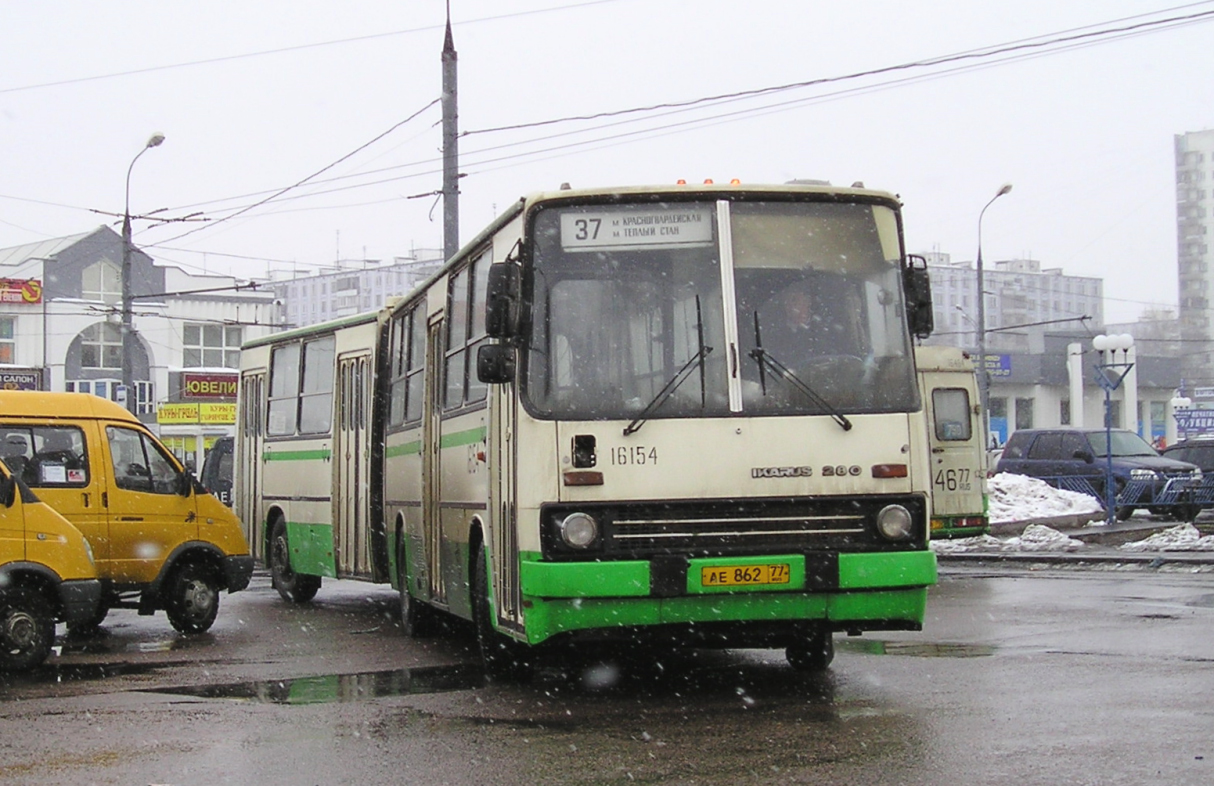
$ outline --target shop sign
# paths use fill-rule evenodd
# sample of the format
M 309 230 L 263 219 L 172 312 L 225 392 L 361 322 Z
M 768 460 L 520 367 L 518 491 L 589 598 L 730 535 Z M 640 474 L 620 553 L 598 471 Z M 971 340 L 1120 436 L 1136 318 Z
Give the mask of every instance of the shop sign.
M 0 390 L 40 390 L 42 374 L 40 370 L 23 370 L 6 369 L 0 372 Z
M 0 303 L 35 305 L 42 303 L 42 281 L 37 279 L 20 279 L 0 278 Z
M 162 425 L 172 425 L 195 424 L 199 423 L 199 403 L 167 403 L 160 405 L 157 411 L 157 422 Z
M 183 373 L 183 383 L 182 396 L 188 398 L 235 398 L 237 394 L 238 379 L 236 375 L 189 373 Z
M 236 421 L 236 403 L 201 403 L 197 405 L 199 409 L 199 423 L 206 425 L 234 425 Z
M 161 405 L 157 412 L 157 422 L 162 425 L 234 425 L 236 421 L 236 403 L 167 403 Z

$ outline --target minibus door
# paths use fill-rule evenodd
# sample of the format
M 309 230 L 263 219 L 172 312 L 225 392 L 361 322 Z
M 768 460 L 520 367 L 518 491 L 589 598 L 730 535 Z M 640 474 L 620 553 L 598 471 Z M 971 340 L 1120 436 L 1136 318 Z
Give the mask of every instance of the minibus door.
M 191 489 L 188 495 L 181 494 L 183 470 L 157 440 L 143 431 L 119 425 L 106 425 L 104 429 L 112 481 L 107 489 L 110 544 L 110 566 L 106 577 L 118 583 L 149 583 L 156 578 L 165 558 L 180 544 L 198 538 L 198 521 L 195 495 Z

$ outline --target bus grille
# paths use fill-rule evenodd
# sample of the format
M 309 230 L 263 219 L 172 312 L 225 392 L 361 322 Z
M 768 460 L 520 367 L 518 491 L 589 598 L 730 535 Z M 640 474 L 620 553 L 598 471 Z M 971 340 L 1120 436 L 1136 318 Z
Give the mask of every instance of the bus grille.
M 843 500 L 782 499 L 714 502 L 706 501 L 626 505 L 545 505 L 542 539 L 546 558 L 557 559 L 615 558 L 621 559 L 673 554 L 692 556 L 744 555 L 782 551 L 797 552 L 853 550 L 863 551 L 891 546 L 875 532 L 876 514 L 887 504 L 902 504 L 912 512 L 919 527 L 916 539 L 902 547 L 923 547 L 923 534 L 926 530 L 925 507 L 921 498 L 909 497 L 871 497 Z M 599 523 L 604 537 L 601 551 L 594 553 L 569 549 L 560 541 L 558 525 L 563 518 L 576 510 L 594 516 Z

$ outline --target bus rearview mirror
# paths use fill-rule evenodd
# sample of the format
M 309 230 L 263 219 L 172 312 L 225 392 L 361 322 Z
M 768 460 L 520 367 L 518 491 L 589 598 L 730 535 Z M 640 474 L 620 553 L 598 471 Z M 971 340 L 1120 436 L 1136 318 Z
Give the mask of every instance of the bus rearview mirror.
M 487 344 L 479 347 L 477 354 L 477 377 L 479 381 L 489 384 L 499 384 L 513 382 L 515 374 L 515 355 L 514 348 L 503 344 Z
M 934 331 L 934 318 L 930 285 L 930 279 L 925 258 L 917 255 L 909 255 L 903 269 L 903 287 L 906 300 L 908 326 L 913 336 L 926 339 Z
M 486 331 L 489 336 L 495 338 L 511 338 L 517 334 L 519 318 L 519 305 L 521 294 L 520 268 L 508 262 L 491 265 L 488 271 L 486 303 Z

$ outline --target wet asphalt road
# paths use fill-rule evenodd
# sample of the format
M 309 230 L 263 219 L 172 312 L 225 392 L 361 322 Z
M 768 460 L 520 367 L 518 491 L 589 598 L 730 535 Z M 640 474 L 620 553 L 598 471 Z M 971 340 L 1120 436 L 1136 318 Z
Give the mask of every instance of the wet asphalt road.
M 205 636 L 178 637 L 163 618 L 113 611 L 101 637 L 70 642 L 34 675 L 0 677 L 0 784 L 600 784 L 613 783 L 712 784 L 1214 784 L 1214 573 L 1207 568 L 1081 570 L 943 566 L 924 631 L 835 638 L 839 654 L 828 674 L 810 677 L 791 671 L 778 651 L 668 653 L 644 651 L 550 663 L 527 685 L 484 684 L 468 629 L 458 625 L 438 638 L 406 641 L 395 626 L 396 598 L 389 588 L 329 581 L 311 606 L 291 607 L 281 602 L 260 573 L 248 592 L 224 597 L 218 622 Z

